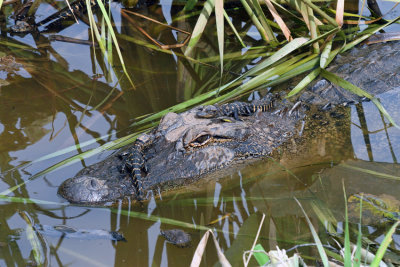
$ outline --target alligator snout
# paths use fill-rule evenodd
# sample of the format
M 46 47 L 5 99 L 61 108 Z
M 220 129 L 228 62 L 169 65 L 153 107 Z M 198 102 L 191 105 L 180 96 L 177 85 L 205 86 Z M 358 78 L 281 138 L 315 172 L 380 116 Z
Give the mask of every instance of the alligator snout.
M 107 202 L 107 200 L 113 200 L 110 198 L 116 194 L 111 192 L 115 190 L 115 188 L 112 190 L 107 186 L 106 181 L 98 178 L 87 176 L 81 176 L 68 179 L 62 183 L 58 190 L 58 194 L 65 198 L 74 203 L 90 204 Z

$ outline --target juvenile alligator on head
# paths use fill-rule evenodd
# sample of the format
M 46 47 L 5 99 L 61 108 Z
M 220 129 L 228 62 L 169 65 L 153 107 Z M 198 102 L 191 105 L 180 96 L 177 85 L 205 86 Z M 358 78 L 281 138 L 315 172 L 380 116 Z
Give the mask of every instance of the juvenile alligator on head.
M 258 111 L 265 112 L 270 110 L 273 108 L 274 98 L 273 94 L 268 94 L 263 100 L 259 101 L 253 101 L 252 103 L 240 102 L 236 102 L 220 105 L 221 106 L 215 105 L 210 105 L 205 107 L 196 113 L 197 117 L 202 118 L 215 118 L 223 116 L 228 116 L 233 117 L 237 120 L 240 120 L 238 116 L 248 116 L 252 115 Z
M 122 157 L 111 156 L 103 161 L 83 169 L 76 176 L 65 181 L 59 188 L 59 194 L 72 203 L 98 204 L 128 197 L 135 199 L 148 197 L 149 191 L 155 194 L 193 183 L 201 179 L 225 176 L 230 166 L 241 166 L 255 160 L 268 157 L 280 158 L 278 148 L 290 151 L 297 142 L 302 140 L 303 128 L 309 129 L 311 138 L 318 133 L 317 129 L 323 127 L 331 114 L 337 117 L 336 110 L 317 112 L 329 102 L 332 106 L 351 101 L 360 101 L 360 98 L 335 87 L 321 79 L 299 98 L 305 103 L 299 107 L 296 117 L 285 115 L 277 111 L 291 108 L 282 100 L 269 100 L 268 108 L 273 101 L 273 108 L 248 117 L 259 105 L 254 103 L 243 109 L 239 108 L 249 104 L 228 104 L 226 110 L 236 106 L 235 112 L 225 112 L 221 106 L 196 107 L 180 114 L 169 113 L 161 119 L 159 126 L 146 135 L 141 136 L 135 144 L 129 148 Z M 400 86 L 400 66 L 395 62 L 400 62 L 400 43 L 374 45 L 358 49 L 338 58 L 330 70 L 373 94 L 381 93 Z M 312 117 L 322 117 L 322 125 L 314 124 Z M 240 119 L 226 119 L 226 116 L 236 117 Z M 369 58 L 360 58 L 366 54 Z M 340 138 L 341 129 L 337 129 Z M 208 114 L 203 112 L 213 110 Z

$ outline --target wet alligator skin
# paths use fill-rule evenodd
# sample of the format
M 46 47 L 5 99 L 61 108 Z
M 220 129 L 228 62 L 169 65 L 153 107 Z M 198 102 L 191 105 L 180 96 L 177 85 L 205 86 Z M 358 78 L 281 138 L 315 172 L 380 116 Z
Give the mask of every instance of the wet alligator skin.
M 233 117 L 238 120 L 240 120 L 239 116 L 249 116 L 258 111 L 265 112 L 272 109 L 274 98 L 273 94 L 269 94 L 261 100 L 254 101 L 254 103 L 238 102 L 230 103 L 222 105 L 213 105 L 202 108 L 196 113 L 196 117 L 201 118 L 215 118 L 223 116 L 228 116 Z M 146 171 L 145 161 L 143 153 L 144 149 L 152 143 L 152 135 L 144 134 L 137 138 L 137 139 L 134 143 L 131 151 L 121 155 L 121 158 L 124 162 L 125 169 L 129 172 L 136 194 L 138 200 L 142 200 L 144 196 L 144 191 L 142 183 L 142 171 Z M 215 136 L 209 135 L 204 135 L 202 140 L 193 142 L 188 145 L 191 147 L 202 147 L 210 143 L 218 142 L 218 140 Z
M 338 125 L 345 123 L 339 119 L 347 115 L 338 115 L 333 106 L 342 103 L 361 100 L 323 80 L 318 82 L 299 98 L 303 101 L 297 116 L 283 116 L 275 111 L 288 107 L 283 101 L 275 101 L 273 109 L 253 116 L 244 116 L 237 120 L 220 120 L 213 118 L 199 118 L 198 113 L 205 108 L 199 107 L 180 114 L 169 113 L 161 120 L 159 126 L 149 134 L 151 141 L 148 146 L 140 146 L 141 157 L 146 163 L 146 172 L 141 167 L 142 189 L 145 196 L 149 191 L 161 192 L 194 183 L 201 178 L 222 176 L 229 167 L 267 157 L 276 157 L 280 148 L 287 147 L 290 152 L 292 145 L 300 139 L 303 128 L 309 129 L 311 138 L 318 133 L 318 129 L 324 126 L 330 115 L 339 118 Z M 400 43 L 387 43 L 358 48 L 337 60 L 338 65 L 334 65 L 329 69 L 373 94 L 384 92 L 400 86 L 400 66 L 395 64 L 400 61 Z M 59 188 L 59 194 L 72 203 L 98 204 L 128 197 L 135 199 L 139 195 L 132 184 L 130 172 L 120 172 L 124 162 L 114 155 L 105 160 L 82 170 L 76 176 L 65 181 Z M 333 111 L 317 112 L 329 102 Z M 318 117 L 322 122 L 319 127 L 313 125 Z M 370 57 L 359 59 L 366 54 Z M 303 123 L 306 114 L 308 119 Z M 136 162 L 134 156 L 131 162 Z

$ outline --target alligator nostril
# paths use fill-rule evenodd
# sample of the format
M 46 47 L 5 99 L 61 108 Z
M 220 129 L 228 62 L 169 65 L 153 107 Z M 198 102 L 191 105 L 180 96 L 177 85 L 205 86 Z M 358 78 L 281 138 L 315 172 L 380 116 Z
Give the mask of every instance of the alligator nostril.
M 90 182 L 90 184 L 92 188 L 96 188 L 98 184 L 96 179 L 91 179 Z

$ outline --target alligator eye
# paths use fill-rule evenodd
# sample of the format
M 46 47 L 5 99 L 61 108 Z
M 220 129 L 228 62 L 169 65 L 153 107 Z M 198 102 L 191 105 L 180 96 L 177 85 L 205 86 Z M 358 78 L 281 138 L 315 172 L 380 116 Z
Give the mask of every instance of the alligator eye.
M 194 140 L 189 143 L 189 146 L 194 147 L 198 147 L 203 146 L 210 142 L 212 139 L 212 137 L 211 136 L 207 134 L 208 135 L 202 135 L 198 137 Z

